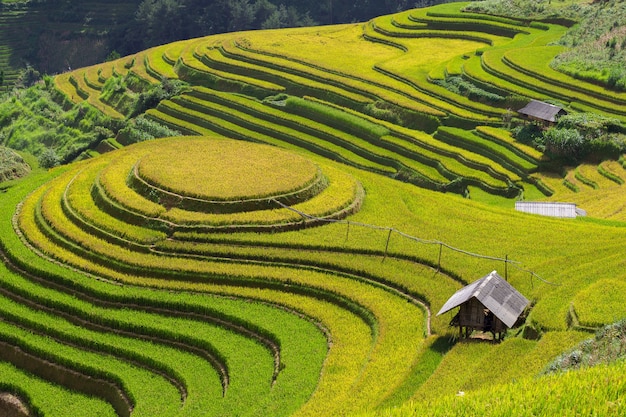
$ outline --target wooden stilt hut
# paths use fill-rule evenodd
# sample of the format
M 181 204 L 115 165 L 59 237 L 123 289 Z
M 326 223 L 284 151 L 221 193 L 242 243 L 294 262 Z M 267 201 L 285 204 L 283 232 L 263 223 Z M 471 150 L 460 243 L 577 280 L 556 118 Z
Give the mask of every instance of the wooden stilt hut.
M 518 114 L 523 118 L 527 120 L 531 120 L 542 124 L 546 128 L 555 124 L 560 116 L 567 114 L 567 111 L 560 107 L 547 103 L 535 100 L 531 100 L 526 106 L 518 110 Z
M 503 332 L 512 327 L 530 302 L 495 271 L 494 271 L 484 277 L 459 290 L 446 302 L 437 315 L 443 314 L 459 306 L 458 314 L 451 321 L 451 325 L 459 326 L 459 337 L 469 337 L 474 330 L 491 332 L 494 338 L 501 339 Z

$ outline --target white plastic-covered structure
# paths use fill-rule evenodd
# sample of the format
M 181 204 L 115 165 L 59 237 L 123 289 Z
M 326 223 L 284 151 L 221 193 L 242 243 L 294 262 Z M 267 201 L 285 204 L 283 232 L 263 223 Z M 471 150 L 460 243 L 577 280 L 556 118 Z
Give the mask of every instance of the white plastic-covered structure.
M 578 207 L 574 203 L 552 202 L 531 202 L 517 201 L 515 204 L 515 210 L 522 212 L 547 216 L 563 218 L 575 218 L 579 216 L 586 216 L 586 212 Z

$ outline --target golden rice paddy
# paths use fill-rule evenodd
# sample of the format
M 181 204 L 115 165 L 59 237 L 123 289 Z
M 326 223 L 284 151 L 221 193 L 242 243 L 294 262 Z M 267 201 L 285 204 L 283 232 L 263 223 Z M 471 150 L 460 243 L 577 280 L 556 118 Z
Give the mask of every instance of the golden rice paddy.
M 180 195 L 210 200 L 239 200 L 277 196 L 303 189 L 319 179 L 319 169 L 314 163 L 297 154 L 275 147 L 247 142 L 218 138 L 195 137 L 197 138 L 180 138 L 168 141 L 164 146 L 156 147 L 142 157 L 137 166 L 137 172 L 140 178 L 152 185 Z

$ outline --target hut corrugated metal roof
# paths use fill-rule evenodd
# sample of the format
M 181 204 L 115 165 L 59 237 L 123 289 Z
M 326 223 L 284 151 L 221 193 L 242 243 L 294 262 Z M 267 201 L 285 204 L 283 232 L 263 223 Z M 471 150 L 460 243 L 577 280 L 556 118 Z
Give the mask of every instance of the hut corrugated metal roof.
M 518 318 L 530 302 L 495 271 L 457 291 L 444 305 L 436 315 L 441 315 L 475 297 L 499 319 L 510 328 L 514 325 Z
M 559 115 L 568 113 L 564 109 L 558 106 L 543 102 L 535 100 L 531 100 L 527 105 L 518 111 L 518 113 L 531 117 L 546 121 L 552 122 L 556 122 L 556 117 Z

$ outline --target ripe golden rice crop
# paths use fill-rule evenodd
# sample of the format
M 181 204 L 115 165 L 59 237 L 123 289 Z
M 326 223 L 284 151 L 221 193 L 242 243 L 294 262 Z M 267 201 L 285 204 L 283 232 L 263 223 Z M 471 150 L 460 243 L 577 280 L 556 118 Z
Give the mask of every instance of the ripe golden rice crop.
M 241 141 L 202 138 L 186 139 L 168 141 L 167 145 L 156 148 L 142 158 L 138 164 L 138 175 L 150 183 L 181 195 L 211 200 L 232 200 L 267 197 L 283 194 L 302 189 L 317 179 L 318 169 L 315 164 L 297 154 L 274 147 Z

